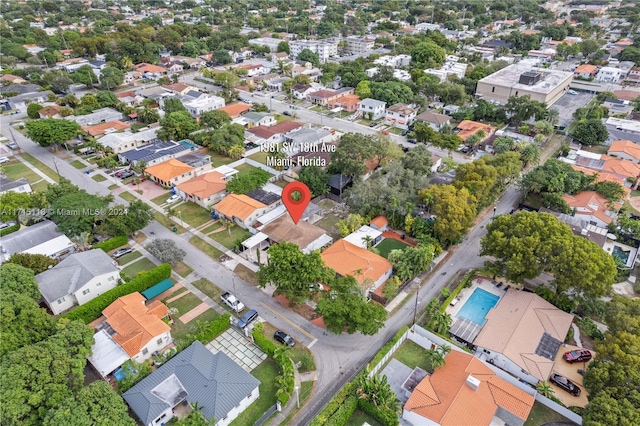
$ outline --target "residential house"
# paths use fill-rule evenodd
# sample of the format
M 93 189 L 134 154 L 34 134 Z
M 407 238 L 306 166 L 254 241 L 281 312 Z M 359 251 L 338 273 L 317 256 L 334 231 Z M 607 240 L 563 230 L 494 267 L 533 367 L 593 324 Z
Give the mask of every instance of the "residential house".
M 362 225 L 359 229 L 344 237 L 343 240 L 348 242 L 361 248 L 368 249 L 380 243 L 383 239 L 382 232 L 376 229 L 366 225 Z
M 600 69 L 595 77 L 595 81 L 614 83 L 617 83 L 620 79 L 625 77 L 626 73 L 622 70 L 618 68 L 615 68 L 606 66 L 601 68 Z
M 379 215 L 381 216 L 377 216 L 370 221 L 370 227 L 376 230 L 383 232 L 389 229 L 388 219 L 384 216 Z
M 165 187 L 170 187 L 177 186 L 195 177 L 195 173 L 194 168 L 176 159 L 170 159 L 168 160 L 146 168 L 144 172 L 151 180 Z
M 434 173 L 438 171 L 438 170 L 442 165 L 442 158 L 436 155 L 433 155 L 432 153 L 431 158 L 432 164 L 431 168 L 431 172 Z
M 65 235 L 57 230 L 56 224 L 48 220 L 44 220 L 4 236 L 2 238 L 0 242 L 0 264 L 5 262 L 15 253 L 19 253 L 40 254 L 54 258 L 59 258 L 75 251 L 75 246 L 71 240 Z
M 573 321 L 573 316 L 557 308 L 534 293 L 511 289 L 503 295 L 497 305 L 486 314 L 486 322 L 473 341 L 473 345 L 482 359 L 535 386 L 540 381 L 546 381 L 552 371 L 556 355 L 565 339 Z
M 214 110 L 221 109 L 225 106 L 225 100 L 221 97 L 210 95 L 204 95 L 199 97 L 196 99 L 189 100 L 187 101 L 183 101 L 183 104 L 192 117 L 197 118 L 205 112 Z
M 10 192 L 23 193 L 27 194 L 33 192 L 29 182 L 26 178 L 19 178 L 15 180 L 11 180 L 4 174 L 0 173 L 0 195 Z
M 613 117 L 609 117 L 605 122 L 609 135 L 609 141 L 618 140 L 630 140 L 635 143 L 640 144 L 640 121 L 630 120 Z
M 38 112 L 41 118 L 62 118 L 61 114 L 60 116 L 60 111 L 62 107 L 57 105 L 48 105 L 39 110 Z
M 401 103 L 398 103 L 387 108 L 385 120 L 385 124 L 396 127 L 402 129 L 407 129 L 409 125 L 413 122 L 417 114 L 417 109 L 413 108 Z
M 307 95 L 307 99 L 316 105 L 327 106 L 338 98 L 344 95 L 354 93 L 354 88 L 349 87 L 345 87 L 337 90 L 329 90 L 325 89 L 316 91 L 311 93 Z
M 222 200 L 226 194 L 226 177 L 222 174 L 216 171 L 212 171 L 198 176 L 178 185 L 176 189 L 178 194 L 184 199 L 195 203 L 207 209 Z
M 242 115 L 250 111 L 251 107 L 250 105 L 240 102 L 232 104 L 218 108 L 218 110 L 226 112 L 232 119 L 237 118 Z
M 283 90 L 283 84 L 291 78 L 288 77 L 280 77 L 282 78 L 277 78 L 272 80 L 267 83 L 267 89 L 271 91 L 278 92 L 284 91 Z
M 598 67 L 594 65 L 586 64 L 582 64 L 574 69 L 574 76 L 577 77 L 588 80 L 594 79 L 598 73 Z
M 5 74 L 1 76 L 0 77 L 0 83 L 4 83 L 8 82 L 10 84 L 22 84 L 27 83 L 27 80 L 26 80 L 21 77 L 9 74 Z
M 64 118 L 69 121 L 73 121 L 77 123 L 81 126 L 90 126 L 102 123 L 115 121 L 122 119 L 122 113 L 114 109 L 106 107 L 96 110 L 89 114 L 78 116 L 69 116 Z
M 125 92 L 121 92 L 116 94 L 117 98 L 127 106 L 139 106 L 144 98 L 133 91 L 127 91 Z
M 527 420 L 535 402 L 535 396 L 526 392 L 498 377 L 494 371 L 472 355 L 454 349 L 446 356 L 444 365 L 429 375 L 423 370 L 415 369 L 403 384 L 403 388 L 410 395 L 403 408 L 402 419 L 412 425 L 419 426 L 431 425 L 450 426 L 472 425 L 477 426 L 492 426 L 499 425 L 522 426 Z M 419 372 L 421 379 L 416 386 L 414 378 Z
M 340 276 L 353 276 L 361 287 L 362 290 L 365 295 L 375 290 L 391 277 L 392 269 L 392 265 L 387 259 L 359 246 L 353 244 L 341 238 L 321 253 L 321 256 L 327 266 L 332 269 Z
M 340 174 L 336 174 L 331 176 L 330 176 L 328 184 L 330 193 L 339 197 L 343 197 L 344 191 L 353 186 L 353 182 L 352 177 Z
M 369 98 L 367 98 L 358 102 L 358 110 L 363 118 L 371 120 L 376 120 L 385 116 L 386 112 L 386 102 L 381 101 Z
M 575 195 L 563 194 L 563 198 L 573 210 L 576 217 L 580 217 L 592 224 L 602 227 L 607 227 L 609 223 L 615 220 L 617 213 L 622 203 L 616 203 L 611 208 L 606 198 L 594 191 L 582 191 Z
M 300 122 L 290 121 L 283 121 L 275 125 L 269 127 L 265 126 L 258 126 L 248 129 L 247 132 L 262 139 L 257 142 L 263 144 L 273 144 L 283 142 L 285 133 L 290 132 L 303 126 Z
M 608 115 L 610 116 L 617 115 L 615 116 L 621 115 L 625 117 L 629 114 L 634 111 L 634 104 L 627 100 L 622 99 L 606 98 L 602 105 L 608 109 Z
M 98 143 L 112 152 L 117 154 L 131 150 L 148 144 L 157 139 L 157 133 L 160 128 L 158 126 L 153 128 L 141 129 L 136 134 L 127 129 L 123 132 L 108 134 L 97 140 Z
M 433 130 L 439 131 L 443 125 L 450 125 L 451 117 L 446 115 L 437 113 L 432 110 L 426 110 L 420 114 L 415 117 L 416 121 L 427 123 Z
M 487 124 L 482 123 L 470 120 L 464 120 L 458 124 L 454 130 L 461 139 L 465 141 L 471 136 L 477 134 L 482 131 L 485 136 L 481 138 L 481 141 L 489 137 L 495 132 L 496 128 Z
M 330 102 L 329 103 L 329 108 L 333 109 L 335 108 L 339 108 L 343 111 L 348 112 L 354 112 L 358 109 L 358 105 L 360 101 L 360 97 L 354 94 L 347 94 L 349 95 L 344 95 L 337 98 Z
M 260 90 L 274 80 L 280 78 L 280 75 L 276 73 L 270 73 L 266 74 L 260 74 L 253 77 L 246 78 L 248 84 L 252 87 L 256 87 L 257 90 Z
M 170 326 L 161 320 L 169 314 L 169 308 L 157 299 L 146 306 L 146 299 L 138 291 L 121 297 L 116 300 L 102 311 L 108 325 L 102 327 L 109 329 L 111 337 L 127 354 L 133 361 L 140 363 L 150 358 L 154 352 L 162 350 L 172 342 Z
M 271 114 L 265 113 L 252 112 L 248 112 L 242 117 L 246 120 L 248 128 L 252 128 L 258 126 L 264 126 L 269 127 L 278 123 Z
M 103 135 L 120 131 L 130 128 L 130 125 L 119 120 L 113 120 L 115 121 L 106 122 L 94 125 L 88 126 L 83 126 L 82 129 L 87 135 L 94 137 L 102 136 Z
M 153 80 L 157 80 L 164 76 L 169 72 L 166 68 L 159 66 L 146 63 L 135 64 L 134 69 L 136 71 L 142 73 L 143 78 Z
M 124 74 L 124 83 L 126 84 L 130 84 L 138 80 L 140 80 L 144 78 L 144 74 L 142 72 L 136 71 L 129 71 Z
M 72 254 L 53 267 L 35 276 L 41 294 L 45 302 L 55 316 L 77 305 L 82 305 L 116 287 L 120 278 L 119 269 L 111 258 L 101 248 Z
M 318 250 L 331 244 L 333 240 L 323 229 L 304 220 L 300 220 L 296 225 L 293 221 L 288 213 L 284 212 L 279 217 L 258 228 L 260 232 L 257 235 L 263 234 L 271 245 L 287 242 L 297 245 L 303 253 L 308 254 L 315 250 Z
M 214 213 L 218 216 L 234 222 L 238 225 L 246 229 L 251 228 L 258 218 L 268 210 L 268 206 L 244 194 L 229 194 L 221 201 L 213 206 Z
M 178 82 L 179 83 L 175 83 L 166 85 L 162 85 L 161 87 L 177 95 L 183 96 L 193 89 L 192 87 L 184 83 Z
M 220 350 L 214 354 L 197 340 L 188 347 L 176 355 L 122 395 L 131 409 L 145 426 L 157 426 L 166 423 L 174 417 L 174 412 L 189 404 L 200 406 L 206 422 L 213 421 L 216 426 L 227 426 L 258 398 L 260 382 Z
M 151 143 L 122 152 L 117 155 L 121 163 L 128 163 L 134 166 L 140 162 L 144 162 L 148 166 L 152 166 L 156 164 L 161 163 L 169 159 L 179 157 L 193 151 L 198 148 L 192 142 L 182 141 L 179 143 L 171 141 L 165 142 L 156 140 Z
M 462 63 L 455 61 L 447 61 L 438 69 L 434 69 L 430 68 L 424 70 L 425 75 L 426 74 L 434 75 L 439 78 L 442 83 L 448 80 L 450 76 L 455 76 L 459 78 L 463 78 L 465 76 L 468 65 L 467 63 Z
M 607 155 L 628 160 L 633 162 L 637 164 L 640 163 L 640 145 L 636 144 L 629 140 L 615 140 L 611 145 L 608 150 Z
M 267 74 L 263 65 L 261 64 L 244 64 L 236 66 L 236 69 L 243 69 L 247 70 L 247 76 L 250 77 L 254 77 L 258 75 L 262 75 Z
M 317 90 L 315 87 L 310 84 L 294 84 L 291 89 L 291 92 L 294 97 L 299 100 L 306 99 L 309 94 Z
M 629 72 L 625 80 L 626 84 L 638 85 L 640 82 L 640 67 L 633 67 Z
M 312 151 L 318 144 L 330 142 L 333 138 L 332 134 L 329 130 L 322 128 L 305 128 L 297 129 L 284 134 L 283 137 L 286 148 L 284 151 L 290 157 L 298 154 Z
M 11 109 L 21 113 L 26 113 L 28 105 L 31 103 L 43 103 L 48 102 L 49 95 L 55 95 L 51 90 L 41 91 L 40 92 L 37 85 L 26 84 L 28 85 L 14 85 L 3 87 L 0 86 L 0 89 L 6 89 L 4 90 L 0 90 L 0 93 L 5 92 L 17 91 L 16 89 L 24 86 L 28 89 L 33 86 L 37 86 L 34 92 L 26 91 L 18 95 L 9 97 L 4 100 L 9 107 Z

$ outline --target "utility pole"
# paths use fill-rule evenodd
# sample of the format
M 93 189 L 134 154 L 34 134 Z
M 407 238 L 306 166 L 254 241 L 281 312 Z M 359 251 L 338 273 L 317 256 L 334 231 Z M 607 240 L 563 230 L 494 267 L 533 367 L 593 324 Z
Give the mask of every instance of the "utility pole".
M 414 312 L 413 324 L 415 327 L 417 315 L 418 300 L 420 288 L 420 283 L 418 282 L 416 294 Z

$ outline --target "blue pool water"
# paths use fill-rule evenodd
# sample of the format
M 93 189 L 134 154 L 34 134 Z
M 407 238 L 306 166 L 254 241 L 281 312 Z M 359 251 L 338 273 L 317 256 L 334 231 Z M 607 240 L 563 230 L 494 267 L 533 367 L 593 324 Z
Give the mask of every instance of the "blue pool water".
M 620 247 L 616 245 L 617 246 L 614 246 L 612 251 L 612 255 L 618 257 L 626 266 L 627 264 L 630 253 L 630 251 L 626 251 L 624 250 Z
M 179 142 L 179 144 L 184 145 L 188 147 L 193 150 L 197 148 L 197 146 L 190 141 L 188 140 L 183 140 Z
M 479 325 L 483 325 L 485 321 L 485 317 L 489 310 L 495 306 L 499 302 L 500 297 L 479 288 L 476 288 L 472 294 L 457 314 L 456 317 L 463 317 Z
M 113 373 L 113 375 L 116 379 L 117 381 L 121 381 L 127 377 L 127 371 L 123 368 L 121 367 Z M 133 370 L 132 373 L 134 374 L 138 371 Z

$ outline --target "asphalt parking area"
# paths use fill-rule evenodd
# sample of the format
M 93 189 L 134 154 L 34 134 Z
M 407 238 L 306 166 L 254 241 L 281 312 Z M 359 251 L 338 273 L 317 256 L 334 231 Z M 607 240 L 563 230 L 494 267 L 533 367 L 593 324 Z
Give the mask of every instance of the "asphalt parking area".
M 595 97 L 595 94 L 580 92 L 578 91 L 576 95 L 566 94 L 559 98 L 557 102 L 552 105 L 549 109 L 556 109 L 559 113 L 558 125 L 560 128 L 567 127 L 573 119 L 573 115 L 576 110 L 585 106 Z

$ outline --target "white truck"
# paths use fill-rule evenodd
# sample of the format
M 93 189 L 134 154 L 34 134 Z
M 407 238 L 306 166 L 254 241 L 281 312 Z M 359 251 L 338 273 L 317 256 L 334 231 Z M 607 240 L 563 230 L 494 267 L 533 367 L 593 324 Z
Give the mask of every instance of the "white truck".
M 229 292 L 226 292 L 220 296 L 223 302 L 233 310 L 236 312 L 240 312 L 245 309 L 245 305 L 237 299 L 234 295 Z

